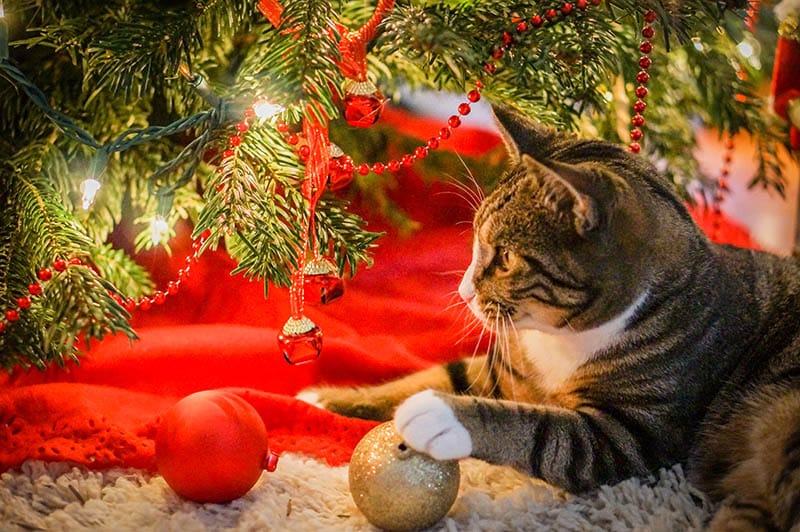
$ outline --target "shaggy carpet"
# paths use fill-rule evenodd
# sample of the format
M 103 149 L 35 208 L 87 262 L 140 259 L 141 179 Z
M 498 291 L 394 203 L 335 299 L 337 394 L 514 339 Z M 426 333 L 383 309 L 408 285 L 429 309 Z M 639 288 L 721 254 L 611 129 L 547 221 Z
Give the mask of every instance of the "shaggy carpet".
M 304 455 L 284 454 L 275 473 L 265 473 L 248 494 L 228 504 L 197 504 L 183 500 L 174 493 L 160 476 L 122 469 L 91 471 L 60 463 L 49 463 L 32 460 L 0 476 L 0 526 L 4 530 L 175 530 L 364 531 L 376 530 L 355 506 L 348 489 L 347 466 L 331 467 Z M 459 495 L 447 516 L 429 530 L 454 531 L 700 531 L 712 508 L 705 497 L 688 483 L 680 466 L 660 471 L 658 475 L 647 479 L 632 478 L 613 486 L 605 486 L 588 495 L 570 496 L 508 468 L 494 466 L 472 459 L 461 462 L 462 477 Z

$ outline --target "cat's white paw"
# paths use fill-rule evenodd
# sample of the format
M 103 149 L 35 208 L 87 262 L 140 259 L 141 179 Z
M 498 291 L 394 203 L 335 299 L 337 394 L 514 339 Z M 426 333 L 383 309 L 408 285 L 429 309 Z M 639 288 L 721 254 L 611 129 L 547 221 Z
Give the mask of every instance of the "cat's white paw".
M 407 444 L 417 451 L 425 453 L 438 460 L 447 460 L 465 458 L 471 455 L 472 447 L 472 442 L 468 431 L 456 418 L 451 408 L 431 390 L 426 390 L 410 397 L 399 406 L 395 413 L 394 420 L 395 428 Z
M 312 390 L 303 390 L 296 394 L 295 398 L 301 401 L 323 409 L 325 408 L 318 393 Z

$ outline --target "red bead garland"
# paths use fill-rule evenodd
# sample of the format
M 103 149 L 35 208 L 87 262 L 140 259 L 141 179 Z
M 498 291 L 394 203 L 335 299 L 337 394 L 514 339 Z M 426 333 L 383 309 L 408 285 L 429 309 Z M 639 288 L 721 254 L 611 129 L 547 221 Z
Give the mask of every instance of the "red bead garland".
M 639 142 L 644 136 L 643 132 L 641 128 L 645 125 L 645 119 L 643 115 L 646 108 L 645 99 L 649 92 L 646 85 L 650 79 L 650 75 L 647 71 L 652 65 L 652 60 L 648 55 L 653 51 L 653 44 L 651 40 L 655 35 L 655 29 L 651 25 L 657 18 L 657 14 L 652 10 L 646 10 L 643 16 L 645 23 L 646 23 L 641 32 L 644 39 L 639 46 L 639 51 L 643 54 L 638 63 L 641 70 L 638 73 L 636 79 L 639 84 L 634 91 L 637 100 L 633 105 L 633 109 L 634 113 L 630 121 L 634 127 L 630 132 L 631 142 L 628 147 L 629 151 L 638 154 L 641 150 L 641 146 Z
M 211 230 L 205 230 L 198 239 L 193 242 L 193 253 L 185 258 L 185 267 L 178 270 L 178 280 L 168 282 L 166 291 L 157 291 L 151 296 L 142 296 L 138 301 L 130 297 L 123 299 L 119 294 L 109 291 L 114 300 L 128 312 L 132 312 L 137 309 L 147 311 L 154 305 L 160 305 L 164 304 L 168 296 L 177 294 L 182 281 L 187 278 L 190 270 L 190 264 L 197 261 L 203 245 L 211 234 Z M 30 296 L 39 296 L 43 294 L 43 286 L 38 282 L 33 282 L 28 285 L 29 296 L 22 296 L 16 299 L 16 308 L 6 310 L 3 315 L 5 320 L 0 320 L 0 335 L 6 332 L 8 323 L 17 322 L 21 318 L 20 310 L 28 310 L 32 305 L 32 300 Z M 70 266 L 84 266 L 83 261 L 76 257 L 68 259 L 58 258 L 53 261 L 52 270 L 47 267 L 40 269 L 37 273 L 37 278 L 42 282 L 47 282 L 53 279 L 53 270 L 60 273 L 65 271 Z
M 193 252 L 184 259 L 185 266 L 177 271 L 178 279 L 169 282 L 165 291 L 157 291 L 149 296 L 142 296 L 137 300 L 130 297 L 124 299 L 116 293 L 111 296 L 130 313 L 137 309 L 145 311 L 149 310 L 155 305 L 163 305 L 166 301 L 167 297 L 173 295 L 177 294 L 183 281 L 188 278 L 191 268 L 191 264 L 197 262 L 199 258 L 199 254 L 205 241 L 210 237 L 211 231 L 207 229 L 201 233 L 200 237 L 192 243 Z
M 721 216 L 721 205 L 730 190 L 728 180 L 730 173 L 730 169 L 734 147 L 734 143 L 732 138 L 728 138 L 724 143 L 725 151 L 723 157 L 723 164 L 720 170 L 719 176 L 712 191 L 710 206 L 706 202 L 706 208 L 710 207 L 714 214 L 708 236 L 712 241 L 716 241 L 720 227 Z
M 0 321 L 0 334 L 6 333 L 9 323 L 17 322 L 21 317 L 20 311 L 29 309 L 33 304 L 32 296 L 40 296 L 43 292 L 43 286 L 38 282 L 33 282 L 28 285 L 28 295 L 23 296 L 16 298 L 16 307 L 7 310 L 3 313 L 4 321 Z M 52 270 L 47 267 L 40 269 L 37 273 L 37 278 L 42 282 L 49 282 L 53 277 L 53 270 L 59 273 L 63 272 L 70 266 L 83 266 L 82 260 L 78 258 L 72 258 L 68 260 L 62 258 L 58 258 L 53 261 Z

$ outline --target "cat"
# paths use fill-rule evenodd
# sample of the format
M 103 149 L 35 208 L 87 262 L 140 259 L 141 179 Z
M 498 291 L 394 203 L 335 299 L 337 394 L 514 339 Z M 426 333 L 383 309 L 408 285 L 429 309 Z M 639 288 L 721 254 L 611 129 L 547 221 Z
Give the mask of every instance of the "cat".
M 714 244 L 697 228 L 671 184 L 644 158 L 606 141 L 582 139 L 538 124 L 503 107 L 493 109 L 509 151 L 510 167 L 475 213 L 473 258 L 459 286 L 459 294 L 478 319 L 493 330 L 504 349 L 438 366 L 380 385 L 358 388 L 321 387 L 307 391 L 321 406 L 346 415 L 379 420 L 391 420 L 408 445 L 437 459 L 475 458 L 516 468 L 571 492 L 583 492 L 680 462 L 686 466 L 690 480 L 720 505 L 708 526 L 712 530 L 800 530 L 800 268 L 795 260 L 761 252 Z

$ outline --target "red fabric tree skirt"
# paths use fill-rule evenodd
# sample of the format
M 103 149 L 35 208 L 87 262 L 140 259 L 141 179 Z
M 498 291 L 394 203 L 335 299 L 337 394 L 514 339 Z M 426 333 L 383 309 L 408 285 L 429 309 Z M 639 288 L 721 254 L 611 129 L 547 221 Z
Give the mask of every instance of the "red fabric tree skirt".
M 324 348 L 319 360 L 300 366 L 287 365 L 278 349 L 275 335 L 289 315 L 287 290 L 273 288 L 265 301 L 262 284 L 228 275 L 235 265 L 223 252 L 205 253 L 178 294 L 147 313 L 137 311 L 133 323 L 142 339 L 133 343 L 122 337 L 109 337 L 84 354 L 80 363 L 41 372 L 33 370 L 0 375 L 0 472 L 30 459 L 73 462 L 93 468 L 130 467 L 155 470 L 153 438 L 161 415 L 184 395 L 206 389 L 231 388 L 251 403 L 263 417 L 272 450 L 308 453 L 335 465 L 347 462 L 355 445 L 375 423 L 345 418 L 313 407 L 292 398 L 299 390 L 318 383 L 342 384 L 375 383 L 472 353 L 479 338 L 480 327 L 473 328 L 463 305 L 453 305 L 460 276 L 471 258 L 471 211 L 450 185 L 426 185 L 411 170 L 397 177 L 401 185 L 396 199 L 424 224 L 421 231 L 404 239 L 392 230 L 378 242 L 373 269 L 363 269 L 347 283 L 346 296 L 326 307 L 309 307 L 306 314 L 324 330 Z M 174 277 L 191 249 L 186 229 L 173 244 L 173 259 L 160 252 L 141 257 L 161 287 Z M 463 153 L 480 153 L 498 145 L 498 139 L 490 134 L 461 130 L 450 145 Z M 417 121 L 410 125 L 424 139 L 441 126 L 437 121 Z M 404 116 L 390 112 L 383 118 L 391 123 L 403 124 Z M 735 243 L 747 245 L 746 231 L 735 230 Z M 374 221 L 369 229 L 388 230 Z

